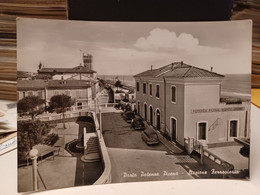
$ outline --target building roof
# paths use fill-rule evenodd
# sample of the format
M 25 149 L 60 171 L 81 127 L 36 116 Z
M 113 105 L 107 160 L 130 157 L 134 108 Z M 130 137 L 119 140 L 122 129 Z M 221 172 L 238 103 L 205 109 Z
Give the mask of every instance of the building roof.
M 17 78 L 31 78 L 31 75 L 23 71 L 17 71 Z
M 49 80 L 47 86 L 47 88 L 64 88 L 62 89 L 66 88 L 68 89 L 71 88 L 89 88 L 90 86 L 89 81 L 81 80 Z
M 20 90 L 38 90 L 45 89 L 46 85 L 47 82 L 43 80 L 19 80 L 17 83 L 17 88 L 18 92 Z
M 38 70 L 38 73 L 56 74 L 67 73 L 96 73 L 96 71 L 87 69 L 86 67 L 82 66 L 77 66 L 73 68 L 43 68 Z
M 36 80 L 21 80 L 17 82 L 17 89 L 18 91 L 27 90 L 42 90 L 46 88 L 49 89 L 70 89 L 74 88 L 74 89 L 88 88 L 92 85 L 89 84 L 89 81 L 77 80 Z
M 220 77 L 224 77 L 224 75 L 219 74 L 203 69 L 183 63 L 184 62 L 175 62 L 173 63 L 172 63 L 157 69 L 149 70 L 145 71 L 134 76 L 135 77 L 152 77 L 156 78 L 165 77 L 184 78 L 201 78 Z

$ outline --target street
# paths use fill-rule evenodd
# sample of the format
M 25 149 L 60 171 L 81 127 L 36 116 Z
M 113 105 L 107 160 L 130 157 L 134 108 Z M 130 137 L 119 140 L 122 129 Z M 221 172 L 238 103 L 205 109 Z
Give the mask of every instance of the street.
M 207 177 L 208 173 L 196 160 L 185 154 L 177 154 L 173 155 L 162 143 L 153 146 L 149 146 L 141 139 L 141 131 L 134 130 L 130 128 L 130 124 L 124 120 L 120 113 L 102 113 L 103 135 L 108 151 L 112 166 L 112 183 L 125 182 L 150 181 L 163 180 L 184 179 L 197 178 L 201 177 L 201 174 Z

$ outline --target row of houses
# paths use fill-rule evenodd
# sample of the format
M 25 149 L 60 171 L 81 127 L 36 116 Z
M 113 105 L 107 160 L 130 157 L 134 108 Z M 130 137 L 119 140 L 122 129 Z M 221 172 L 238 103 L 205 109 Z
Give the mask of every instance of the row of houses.
M 180 62 L 176 62 L 157 69 L 150 69 L 134 76 L 136 84 L 136 103 L 137 111 L 146 121 L 152 125 L 171 141 L 181 146 L 185 146 L 185 139 L 192 138 L 206 144 L 228 142 L 233 140 L 238 137 L 249 137 L 250 133 L 250 102 L 233 102 L 221 101 L 221 83 L 225 76 L 216 73 Z
M 27 96 L 38 96 L 46 101 L 46 105 L 50 101 L 51 97 L 55 95 L 65 94 L 70 96 L 76 100 L 75 106 L 80 107 L 89 105 L 93 103 L 99 90 L 99 84 L 96 71 L 92 70 L 92 55 L 89 54 L 85 55 L 83 53 L 83 60 L 84 64 L 71 68 L 45 68 L 41 62 L 39 65 L 38 73 L 36 75 L 32 75 L 25 72 L 18 71 L 17 97 L 19 101 L 20 100 Z

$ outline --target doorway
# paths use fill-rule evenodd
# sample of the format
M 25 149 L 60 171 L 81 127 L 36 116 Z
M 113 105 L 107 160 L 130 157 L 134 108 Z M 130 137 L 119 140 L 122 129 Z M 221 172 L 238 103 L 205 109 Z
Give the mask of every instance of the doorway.
M 157 118 L 156 122 L 156 126 L 157 130 L 160 130 L 160 113 L 159 109 L 157 109 L 156 114 L 156 120 Z
M 151 105 L 150 107 L 150 122 L 152 126 L 153 124 L 153 109 Z
M 176 129 L 176 125 L 177 123 L 175 118 L 171 118 L 171 125 L 172 137 L 172 141 L 176 142 L 176 136 L 177 138 Z
M 147 106 L 145 102 L 144 107 L 144 120 L 147 121 Z

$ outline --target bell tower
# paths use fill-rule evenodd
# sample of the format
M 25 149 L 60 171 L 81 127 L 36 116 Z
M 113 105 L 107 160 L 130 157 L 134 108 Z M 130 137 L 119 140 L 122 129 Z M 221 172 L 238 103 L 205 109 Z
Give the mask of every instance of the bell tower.
M 88 70 L 92 70 L 92 64 L 93 56 L 90 54 L 85 55 L 83 52 L 83 58 L 84 68 L 85 66 Z

